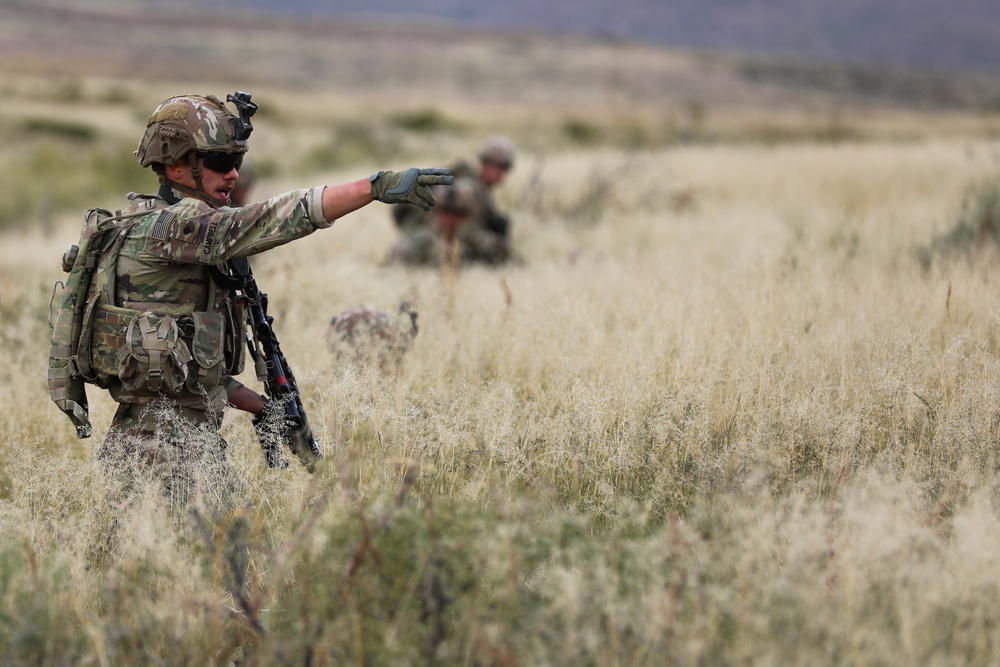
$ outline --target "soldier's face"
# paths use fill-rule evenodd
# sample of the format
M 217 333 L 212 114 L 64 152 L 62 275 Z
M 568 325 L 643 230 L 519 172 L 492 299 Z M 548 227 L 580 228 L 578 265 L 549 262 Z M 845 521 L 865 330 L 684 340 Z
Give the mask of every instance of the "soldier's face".
M 239 173 L 235 167 L 224 173 L 210 169 L 204 163 L 204 158 L 198 158 L 202 181 L 203 191 L 216 198 L 230 203 L 234 187 L 239 177 Z M 192 188 L 197 188 L 190 166 L 183 158 L 179 163 L 168 168 L 172 170 L 171 179 L 180 184 Z
M 501 183 L 504 179 L 507 172 L 506 168 L 495 163 L 484 160 L 481 164 L 481 181 L 488 187 L 492 187 Z

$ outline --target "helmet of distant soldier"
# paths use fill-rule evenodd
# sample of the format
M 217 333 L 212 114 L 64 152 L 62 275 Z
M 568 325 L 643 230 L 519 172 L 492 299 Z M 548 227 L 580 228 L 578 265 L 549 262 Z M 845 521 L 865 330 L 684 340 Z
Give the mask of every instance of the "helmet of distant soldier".
M 400 305 L 396 318 L 380 308 L 364 305 L 345 310 L 332 318 L 327 334 L 327 342 L 330 349 L 339 359 L 349 359 L 360 365 L 374 364 L 385 370 L 399 367 L 403 357 L 410 347 L 417 333 L 417 314 L 407 301 Z
M 147 120 L 145 132 L 134 154 L 142 167 L 158 164 L 172 164 L 191 151 L 199 152 L 244 153 L 248 150 L 247 140 L 236 138 L 237 123 L 241 120 L 216 96 L 184 95 L 170 98 L 162 102 Z
M 480 161 L 492 163 L 505 169 L 510 169 L 514 163 L 516 152 L 516 148 L 513 142 L 509 139 L 502 136 L 496 135 L 487 139 L 481 147 L 477 155 Z

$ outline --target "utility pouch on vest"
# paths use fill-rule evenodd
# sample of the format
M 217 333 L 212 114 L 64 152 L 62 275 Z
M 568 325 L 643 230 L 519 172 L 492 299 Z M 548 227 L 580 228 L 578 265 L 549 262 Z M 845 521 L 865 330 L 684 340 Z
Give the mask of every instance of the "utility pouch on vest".
M 192 372 L 188 378 L 188 387 L 193 391 L 198 391 L 197 384 L 207 389 L 220 384 L 227 373 L 224 362 L 224 347 L 227 323 L 225 317 L 222 313 L 210 312 L 194 312 L 192 316 L 194 324 L 194 330 L 191 347 L 192 354 L 197 366 L 198 371 L 197 376 Z
M 130 321 L 125 332 L 125 345 L 118 352 L 118 378 L 127 392 L 148 391 L 153 393 L 176 394 L 182 388 L 188 377 L 188 364 L 193 358 L 188 346 L 181 337 L 178 320 L 169 315 L 144 312 Z
M 137 310 L 113 306 L 102 303 L 93 308 L 90 314 L 90 320 L 84 328 L 88 335 L 90 365 L 95 377 L 94 381 L 98 386 L 106 387 L 112 379 L 117 379 L 119 351 L 126 347 L 126 332 L 131 321 L 142 313 Z

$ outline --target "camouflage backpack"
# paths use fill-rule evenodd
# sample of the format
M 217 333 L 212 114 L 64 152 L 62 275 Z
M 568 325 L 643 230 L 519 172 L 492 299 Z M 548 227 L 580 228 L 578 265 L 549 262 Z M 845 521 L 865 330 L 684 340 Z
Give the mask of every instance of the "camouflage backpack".
M 331 319 L 327 334 L 327 342 L 330 349 L 339 359 L 350 359 L 361 366 L 373 364 L 386 371 L 400 366 L 403 357 L 410 348 L 419 329 L 417 325 L 417 314 L 407 301 L 400 304 L 396 319 L 383 310 L 369 306 L 360 306 L 345 310 Z
M 111 303 L 117 255 L 129 231 L 138 218 L 163 205 L 162 200 L 148 197 L 141 210 L 124 215 L 114 215 L 105 209 L 95 208 L 87 212 L 79 243 L 71 246 L 63 256 L 62 267 L 68 274 L 65 283 L 58 281 L 54 284 L 48 323 L 52 331 L 47 374 L 50 397 L 71 420 L 79 438 L 88 438 L 91 434 L 85 383 L 93 383 L 104 388 L 117 372 L 117 350 L 126 340 L 101 340 L 100 330 L 126 331 L 131 310 L 102 308 L 98 317 L 98 302 Z M 95 323 L 99 318 L 101 322 L 95 338 Z M 103 322 L 111 318 L 117 322 Z

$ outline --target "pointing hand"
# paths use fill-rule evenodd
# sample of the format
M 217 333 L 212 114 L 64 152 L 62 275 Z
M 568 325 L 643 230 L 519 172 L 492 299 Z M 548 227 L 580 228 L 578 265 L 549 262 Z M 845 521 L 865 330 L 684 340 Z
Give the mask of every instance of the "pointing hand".
M 427 211 L 437 202 L 430 189 L 433 185 L 451 185 L 455 180 L 447 168 L 411 168 L 401 172 L 380 171 L 371 175 L 371 194 L 373 199 L 386 203 L 410 203 Z

